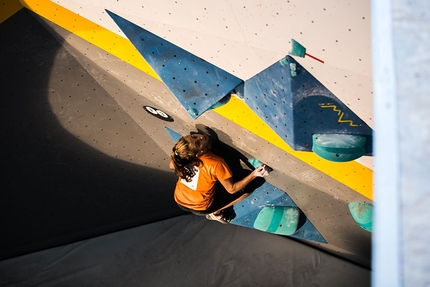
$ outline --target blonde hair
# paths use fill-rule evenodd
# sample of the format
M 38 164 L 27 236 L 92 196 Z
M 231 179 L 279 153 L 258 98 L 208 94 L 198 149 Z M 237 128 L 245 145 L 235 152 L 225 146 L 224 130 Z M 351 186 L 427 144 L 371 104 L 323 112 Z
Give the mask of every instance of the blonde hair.
M 191 135 L 187 135 L 183 136 L 177 141 L 172 149 L 171 157 L 174 167 L 176 175 L 179 177 L 186 180 L 189 183 L 196 174 L 196 167 L 203 163 L 197 156 L 198 150 L 194 147 L 190 146 L 190 142 Z

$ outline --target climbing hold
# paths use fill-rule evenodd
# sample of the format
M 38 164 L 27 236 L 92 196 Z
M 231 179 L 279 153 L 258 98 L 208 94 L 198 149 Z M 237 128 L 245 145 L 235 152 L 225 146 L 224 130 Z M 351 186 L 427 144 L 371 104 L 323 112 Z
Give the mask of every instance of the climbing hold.
M 290 63 L 289 62 L 287 57 L 284 58 L 279 61 L 279 62 L 281 66 L 286 66 Z
M 299 221 L 300 216 L 300 212 L 298 208 L 293 206 L 267 206 L 262 208 L 257 217 L 254 223 L 254 228 L 263 231 L 277 234 L 282 235 L 291 235 L 295 233 L 297 229 Z
M 291 39 L 292 47 L 290 51 L 289 50 L 289 54 L 295 56 L 304 58 L 306 53 L 306 48 L 296 41 L 297 40 Z
M 296 68 L 296 64 L 294 63 L 290 63 L 290 73 L 292 77 L 296 76 L 297 74 Z
M 348 204 L 348 206 L 351 214 L 353 218 L 357 223 L 360 227 L 370 232 L 372 232 L 373 219 L 372 220 L 373 214 L 373 205 L 365 202 L 352 202 Z
M 196 117 L 199 115 L 198 110 L 195 108 L 191 108 L 186 111 L 191 115 L 191 116 Z
M 262 162 L 257 159 L 253 158 L 249 158 L 251 159 L 248 159 L 248 162 L 256 169 L 262 166 L 263 164 Z M 274 169 L 269 166 L 265 164 L 264 163 L 265 169 L 269 173 L 273 171 L 273 170 Z
M 253 167 L 257 169 L 257 168 L 261 166 L 262 164 L 259 160 L 254 158 L 250 158 L 249 160 L 248 158 L 248 161 Z
M 216 103 L 210 107 L 210 109 L 214 109 L 222 106 L 228 103 L 231 98 L 231 93 L 229 93 Z
M 362 156 L 366 153 L 365 149 L 366 139 L 365 137 L 357 135 L 335 134 L 315 134 L 312 136 L 313 142 L 312 151 L 319 155 L 321 157 L 327 160 L 337 162 L 344 162 L 353 160 L 358 158 Z
M 299 43 L 293 39 L 291 39 L 292 47 L 289 53 L 291 55 L 304 58 L 305 56 L 305 55 L 314 59 L 322 63 L 324 63 L 325 62 L 307 53 L 306 52 L 306 48 Z

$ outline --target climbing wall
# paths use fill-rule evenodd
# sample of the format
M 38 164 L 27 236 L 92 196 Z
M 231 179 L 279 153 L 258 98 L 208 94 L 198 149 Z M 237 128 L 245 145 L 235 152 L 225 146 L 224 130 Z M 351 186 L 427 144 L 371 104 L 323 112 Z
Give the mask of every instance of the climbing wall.
M 110 10 L 155 34 L 204 59 L 242 79 L 248 79 L 269 66 L 287 54 L 291 47 L 291 39 L 295 39 L 304 45 L 309 53 L 323 60 L 324 64 L 306 57 L 297 60 L 331 91 L 352 108 L 368 125 L 372 127 L 372 111 L 367 104 L 372 99 L 370 49 L 370 2 L 366 1 L 347 3 L 340 1 L 321 1 L 317 3 L 313 1 L 266 1 L 262 4 L 258 1 L 249 1 L 242 3 L 235 1 L 212 2 L 204 1 L 197 3 L 190 1 L 159 1 L 155 3 L 143 3 L 139 1 L 104 1 L 102 6 L 99 1 L 56 1 L 62 6 L 107 29 L 125 37 L 122 32 L 112 21 L 104 9 Z
M 217 128 L 221 139 L 228 144 L 267 163 L 275 169 L 268 182 L 289 195 L 323 237 L 327 244 L 316 243 L 318 247 L 365 265 L 370 263 L 370 234 L 358 226 L 350 216 L 347 204 L 354 201 L 369 201 L 372 197 L 371 160 L 366 163 L 370 158 L 364 157 L 358 162 L 332 164 L 308 152 L 296 152 L 269 126 L 267 122 L 240 97 L 233 97 L 226 105 L 192 117 L 150 64 L 115 23 L 106 10 L 114 13 L 237 78 L 247 82 L 267 68 L 285 58 L 291 48 L 291 39 L 296 39 L 306 47 L 308 51 L 324 61 L 324 64 L 309 57 L 291 57 L 336 97 L 366 125 L 372 128 L 370 57 L 368 34 L 368 5 L 358 4 L 346 4 L 329 1 L 324 4 L 315 4 L 310 1 L 292 1 L 281 4 L 275 2 L 238 4 L 233 2 L 211 3 L 172 2 L 144 3 L 133 1 L 107 1 L 103 3 L 87 1 L 23 1 L 25 7 L 46 18 L 46 22 L 71 50 L 83 67 L 100 67 L 103 73 L 88 68 L 94 78 L 153 140 L 158 143 L 167 156 L 170 152 L 172 143 L 161 125 L 165 125 L 179 133 L 187 133 L 198 123 Z M 173 118 L 174 122 L 164 122 L 161 118 L 158 126 L 145 125 L 148 115 L 142 107 L 149 105 L 166 113 Z M 124 86 L 117 85 L 111 78 L 119 80 Z
M 106 9 L 120 15 L 135 24 L 243 80 L 249 79 L 285 56 L 291 49 L 293 37 L 307 48 L 307 52 L 323 60 L 324 64 L 309 57 L 294 57 L 297 61 L 367 125 L 372 128 L 370 57 L 369 3 L 344 4 L 332 1 L 316 4 L 309 1 L 290 1 L 282 4 L 276 3 L 248 3 L 244 5 L 226 2 L 214 4 L 206 3 L 193 4 L 186 1 L 165 2 L 146 4 L 135 1 L 120 1 L 104 2 L 102 6 L 98 2 L 62 1 L 55 3 L 47 1 L 23 1 L 27 7 L 70 31 L 158 79 L 158 75 L 152 69 L 109 16 Z M 239 100 L 234 97 L 225 107 L 215 110 L 220 114 L 248 130 L 369 198 L 372 198 L 372 158 L 368 156 L 360 157 L 357 161 L 341 165 L 333 165 L 315 155 L 295 152 L 270 126 Z

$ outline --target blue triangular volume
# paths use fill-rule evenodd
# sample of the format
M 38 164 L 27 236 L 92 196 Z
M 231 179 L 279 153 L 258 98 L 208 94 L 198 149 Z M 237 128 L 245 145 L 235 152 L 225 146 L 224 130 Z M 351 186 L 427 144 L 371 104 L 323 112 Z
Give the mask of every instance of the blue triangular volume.
M 169 128 L 165 127 L 167 131 L 171 137 L 174 142 L 176 143 L 181 137 L 182 136 L 178 133 L 174 131 Z
M 362 136 L 366 138 L 366 155 L 372 154 L 372 140 L 373 130 L 295 60 L 291 57 L 287 56 L 245 82 L 242 93 L 245 101 L 269 126 L 295 150 L 306 151 L 312 151 L 312 134 L 345 134 Z
M 136 25 L 125 19 L 111 12 L 106 10 L 111 17 L 166 85 L 192 117 L 196 118 L 209 109 L 242 83 L 242 80 L 215 66 L 177 46 Z
M 255 229 L 254 228 L 254 223 L 260 211 L 267 206 L 290 206 L 297 207 L 293 200 L 286 193 L 272 185 L 266 182 L 264 182 L 261 186 L 256 189 L 248 198 L 234 205 L 234 210 L 237 216 L 230 222 L 233 224 Z M 327 244 L 327 242 L 323 237 L 303 213 L 301 213 L 302 219 L 296 232 L 289 236 L 293 237 Z M 166 130 L 175 142 L 181 137 L 181 135 L 166 127 Z
M 255 190 L 249 197 L 235 205 L 234 204 L 234 209 L 236 216 L 230 223 L 250 228 L 253 228 L 254 223 L 260 211 L 267 206 L 287 206 L 298 207 L 293 201 L 285 192 L 266 182 Z M 326 244 L 327 242 L 305 215 L 301 213 L 302 219 L 296 232 L 289 236 L 293 237 L 317 242 Z
M 258 74 L 246 81 L 242 89 L 239 93 L 243 94 L 243 98 L 249 107 L 277 133 L 286 142 L 292 147 L 294 146 L 294 127 L 292 123 L 294 122 L 293 113 L 293 101 L 291 87 L 291 82 L 290 69 L 281 65 L 280 63 L 276 63 Z

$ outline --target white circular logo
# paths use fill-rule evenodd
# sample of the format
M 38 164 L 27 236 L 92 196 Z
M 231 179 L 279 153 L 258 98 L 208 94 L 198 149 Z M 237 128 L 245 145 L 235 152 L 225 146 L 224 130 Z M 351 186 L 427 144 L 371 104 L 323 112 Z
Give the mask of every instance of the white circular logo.
M 144 109 L 149 113 L 154 116 L 158 118 L 166 121 L 173 122 L 174 120 L 171 116 L 164 112 L 156 108 L 149 106 L 143 106 Z

